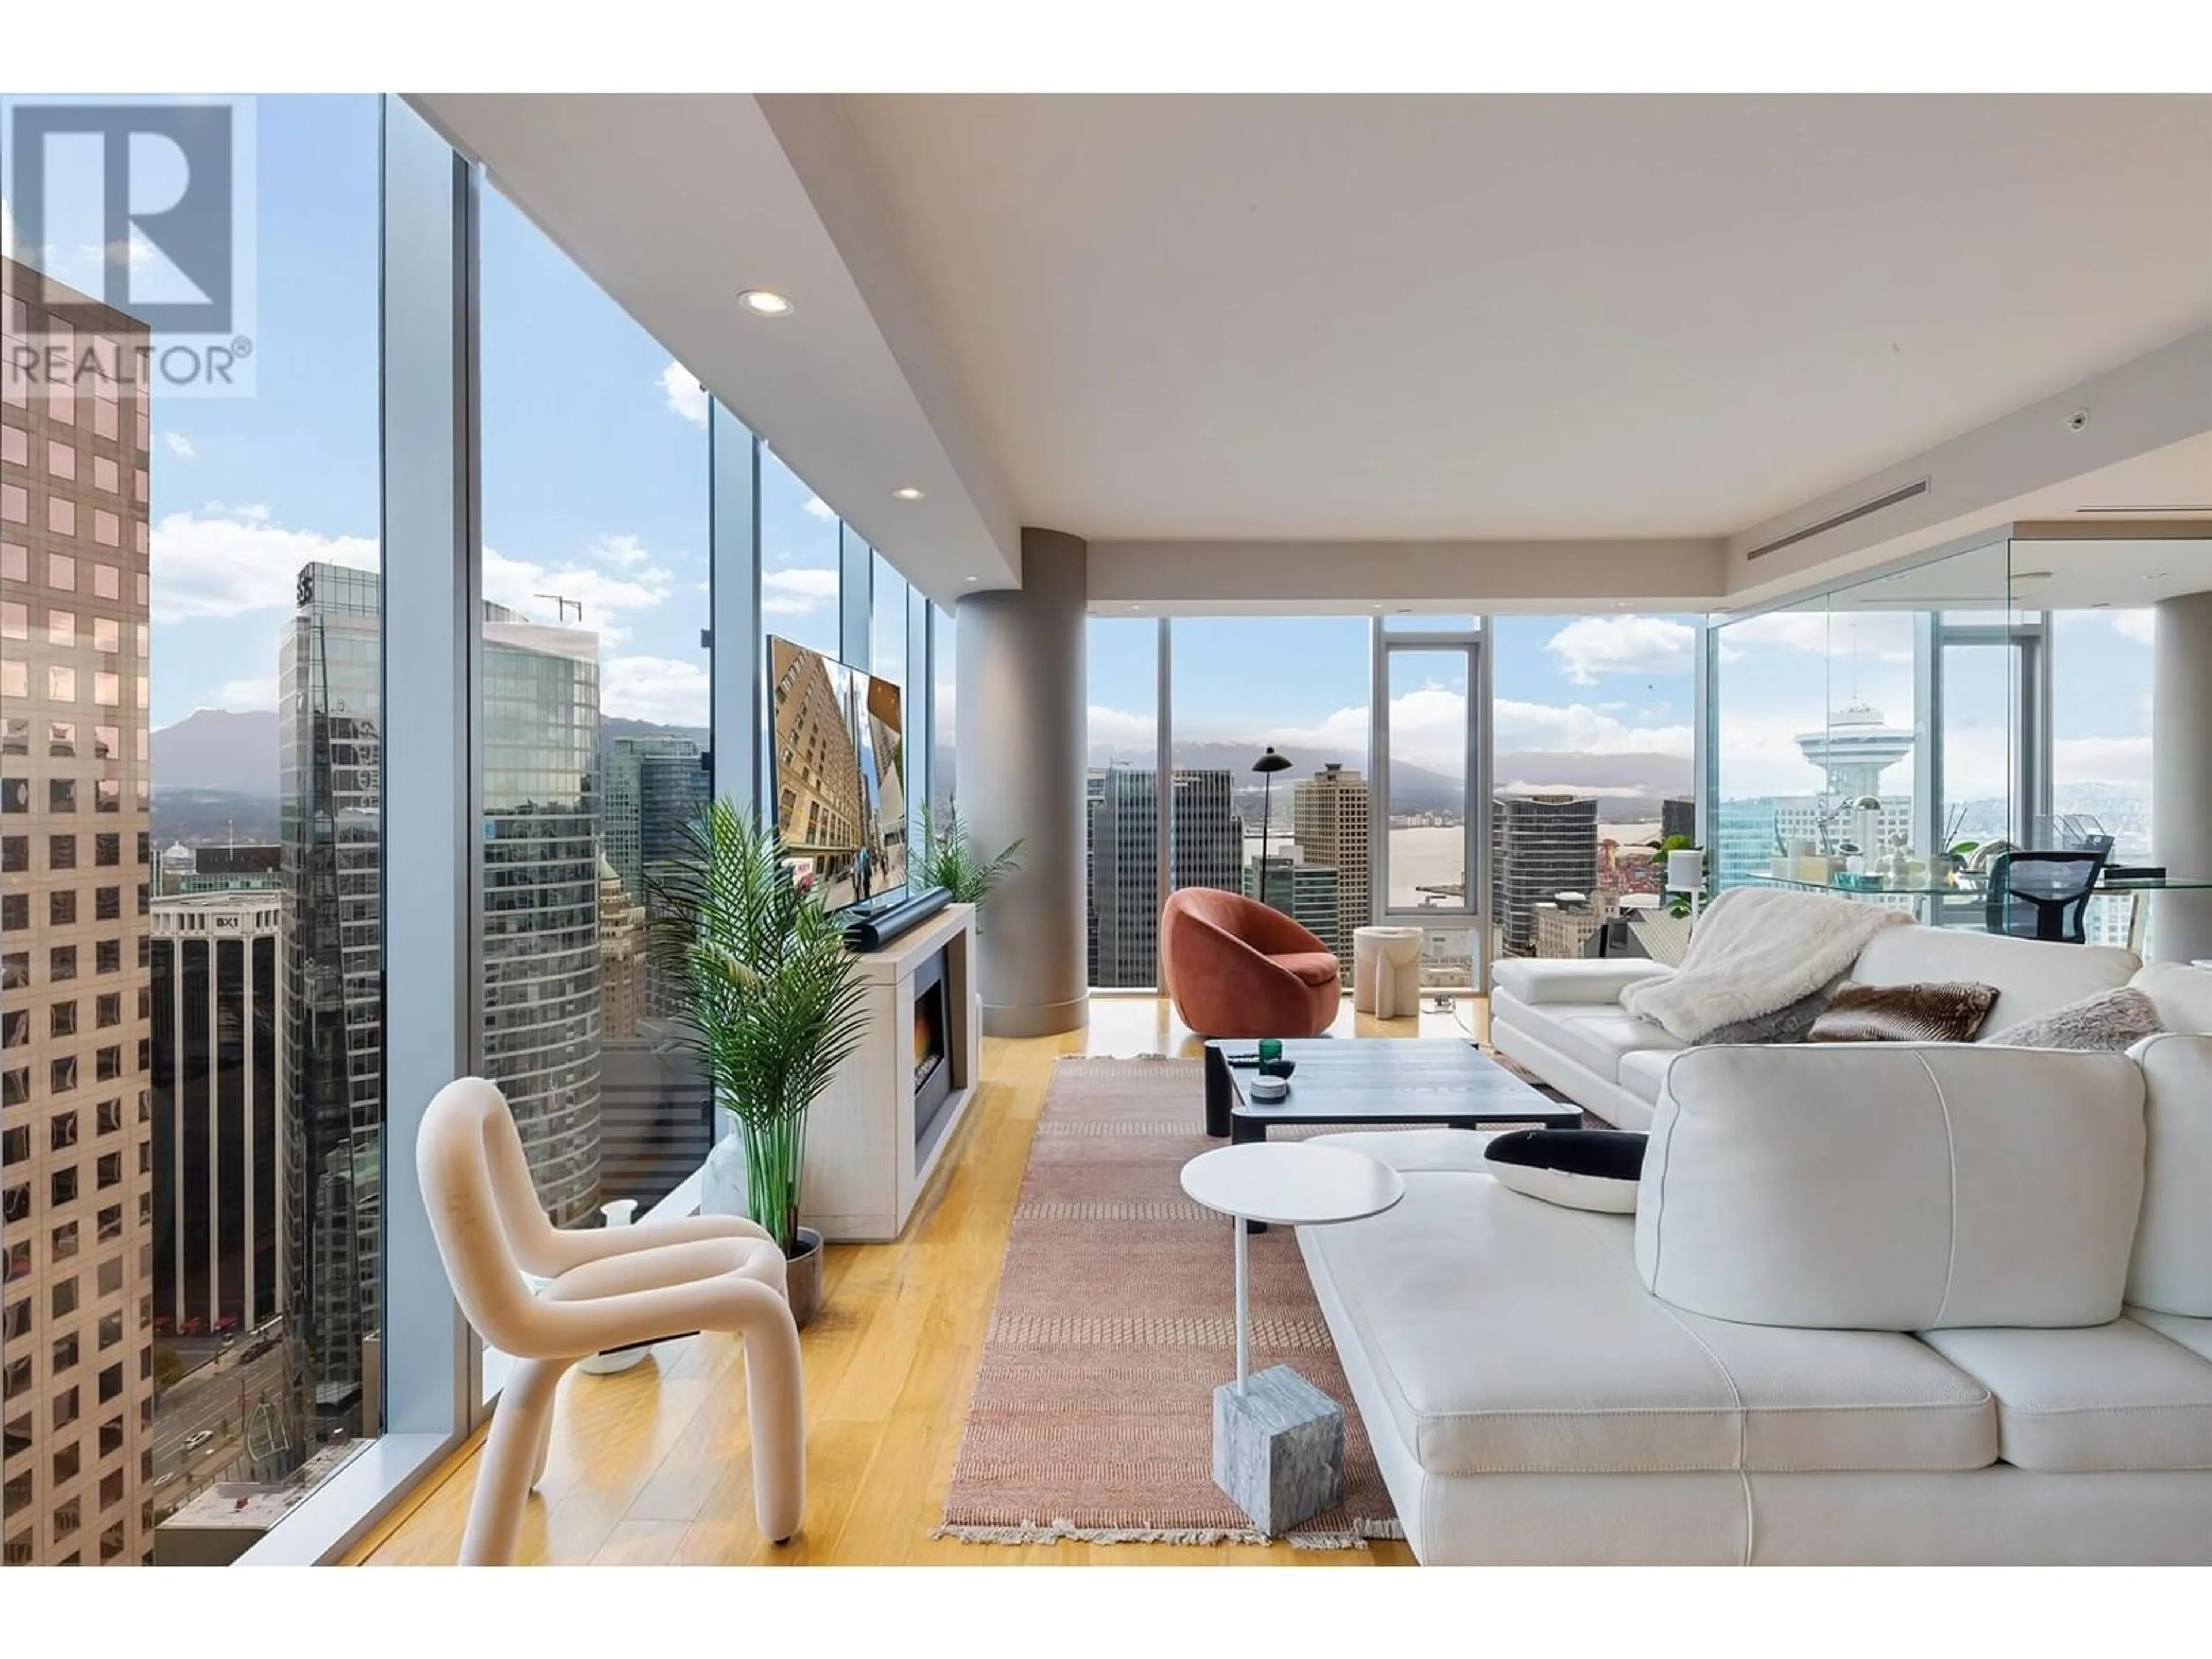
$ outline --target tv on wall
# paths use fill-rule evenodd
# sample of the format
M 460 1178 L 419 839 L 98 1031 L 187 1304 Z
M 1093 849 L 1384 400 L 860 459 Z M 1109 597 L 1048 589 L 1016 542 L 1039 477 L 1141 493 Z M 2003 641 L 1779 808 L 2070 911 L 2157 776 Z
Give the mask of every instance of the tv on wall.
M 775 823 L 798 880 L 818 892 L 831 910 L 873 906 L 898 899 L 907 885 L 907 810 L 901 691 L 896 684 L 850 667 L 822 653 L 771 635 L 768 652 L 772 732 L 770 785 L 775 805 Z

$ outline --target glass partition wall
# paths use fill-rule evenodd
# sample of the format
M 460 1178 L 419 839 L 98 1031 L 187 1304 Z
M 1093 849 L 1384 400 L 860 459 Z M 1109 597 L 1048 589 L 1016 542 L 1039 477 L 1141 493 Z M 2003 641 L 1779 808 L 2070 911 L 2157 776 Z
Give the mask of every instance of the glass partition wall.
M 1998 537 L 1744 617 L 1716 617 L 1711 631 L 1711 866 L 1717 886 L 1786 882 L 1846 886 L 1944 926 L 1985 926 L 1982 873 L 2000 851 L 2106 848 L 2112 863 L 2142 862 L 2149 854 L 2150 614 L 2134 589 L 2130 547 L 2165 545 L 2179 550 L 2148 562 L 2173 562 L 2191 543 L 2069 542 Z M 2090 939 L 2141 945 L 2152 915 L 2136 896 L 2117 892 L 2093 898 L 2086 923 Z

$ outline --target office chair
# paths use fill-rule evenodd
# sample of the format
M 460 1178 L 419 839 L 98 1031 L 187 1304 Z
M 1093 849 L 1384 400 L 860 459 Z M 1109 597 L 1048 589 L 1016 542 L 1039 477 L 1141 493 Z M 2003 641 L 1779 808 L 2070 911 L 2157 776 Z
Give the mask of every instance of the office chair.
M 2107 856 L 2106 850 L 2006 851 L 1990 865 L 1985 896 L 1984 917 L 1986 930 L 1997 934 L 2075 944 L 2086 943 L 2085 915 Z

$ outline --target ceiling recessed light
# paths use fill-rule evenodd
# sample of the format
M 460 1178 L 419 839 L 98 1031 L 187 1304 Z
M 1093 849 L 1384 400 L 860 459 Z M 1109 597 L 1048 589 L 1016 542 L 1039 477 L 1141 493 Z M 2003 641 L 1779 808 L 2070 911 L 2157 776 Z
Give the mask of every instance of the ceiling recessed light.
M 739 293 L 738 299 L 740 305 L 754 313 L 763 317 L 780 318 L 791 314 L 795 308 L 792 301 L 780 293 L 763 289 L 749 289 Z
M 895 497 L 901 500 L 912 501 L 922 499 L 924 492 L 919 489 L 910 486 L 896 488 L 892 492 Z
M 978 581 L 978 577 L 973 574 L 969 574 L 963 579 L 967 584 L 973 584 Z

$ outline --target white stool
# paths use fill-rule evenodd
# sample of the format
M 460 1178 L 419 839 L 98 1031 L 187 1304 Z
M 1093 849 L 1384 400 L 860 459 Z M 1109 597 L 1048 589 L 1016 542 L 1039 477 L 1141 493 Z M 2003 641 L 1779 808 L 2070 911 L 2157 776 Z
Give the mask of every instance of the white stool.
M 1419 1009 L 1419 966 L 1423 930 L 1416 927 L 1369 926 L 1354 929 L 1354 1010 L 1383 1019 L 1416 1016 Z

